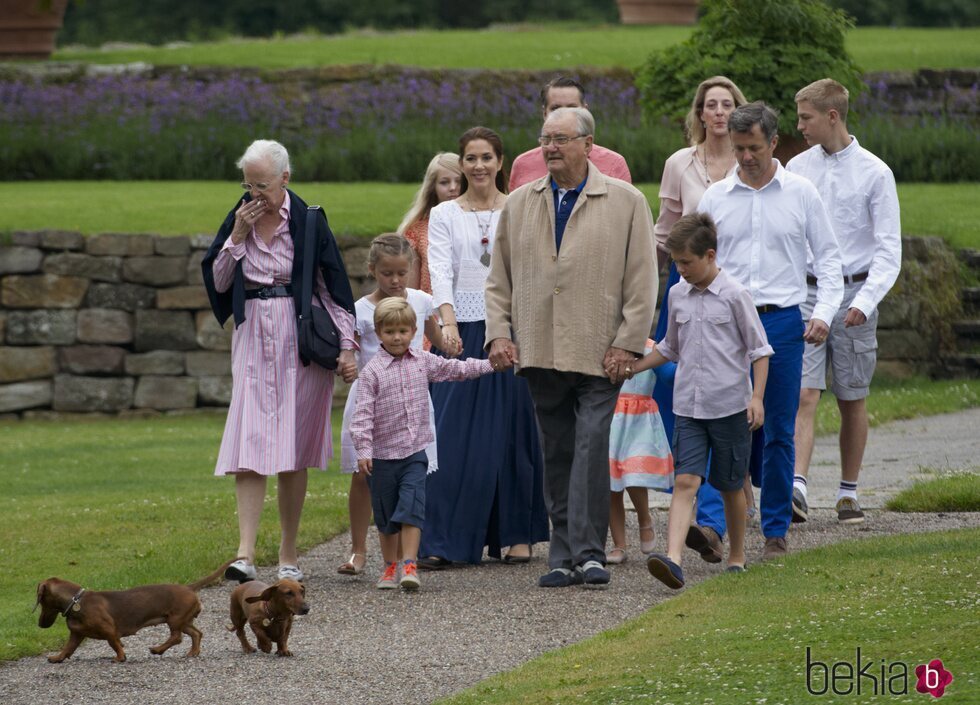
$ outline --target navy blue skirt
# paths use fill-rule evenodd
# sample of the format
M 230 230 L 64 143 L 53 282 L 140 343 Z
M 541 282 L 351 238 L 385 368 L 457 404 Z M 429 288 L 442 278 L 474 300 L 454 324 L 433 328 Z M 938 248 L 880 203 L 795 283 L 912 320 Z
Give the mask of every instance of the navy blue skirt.
M 655 370 L 657 379 L 653 393 L 653 397 L 657 403 L 668 441 L 672 442 L 675 418 L 672 408 L 673 389 L 674 377 L 677 365 L 673 362 L 668 362 Z M 668 301 L 670 288 L 681 280 L 675 264 L 671 262 L 667 283 L 664 291 L 656 330 L 654 336 L 656 342 L 662 341 L 666 334 L 669 317 Z
M 526 381 L 509 371 L 482 376 L 474 380 L 432 384 L 430 390 L 434 407 L 439 461 L 439 470 L 427 476 L 425 524 L 421 539 L 419 556 L 437 556 L 458 562 L 480 563 L 486 546 L 491 557 L 500 558 L 502 546 L 532 543 L 549 540 L 549 525 L 543 497 L 543 456 L 532 402 Z M 475 321 L 458 324 L 464 349 L 461 359 L 489 357 L 484 350 L 485 322 Z

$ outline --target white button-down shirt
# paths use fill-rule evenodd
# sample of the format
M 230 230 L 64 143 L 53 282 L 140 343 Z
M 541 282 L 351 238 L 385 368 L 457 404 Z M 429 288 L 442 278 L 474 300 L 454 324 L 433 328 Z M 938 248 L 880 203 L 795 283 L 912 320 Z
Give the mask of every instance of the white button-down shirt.
M 756 306 L 769 305 L 787 307 L 804 303 L 807 295 L 806 281 L 808 250 L 812 253 L 813 269 L 818 279 L 817 300 L 812 316 L 829 325 L 843 300 L 843 280 L 839 247 L 829 218 L 815 186 L 806 178 L 787 172 L 777 160 L 775 176 L 760 189 L 751 188 L 740 179 L 740 171 L 711 186 L 702 198 L 697 210 L 712 215 L 718 229 L 717 262 L 733 278 L 749 290 Z
M 867 273 L 867 277 L 850 305 L 870 317 L 896 280 L 900 271 L 902 250 L 899 201 L 892 171 L 883 161 L 859 145 L 852 135 L 850 144 L 839 152 L 828 154 L 818 145 L 793 158 L 785 167 L 788 171 L 802 175 L 814 183 L 829 213 L 840 246 L 844 275 Z

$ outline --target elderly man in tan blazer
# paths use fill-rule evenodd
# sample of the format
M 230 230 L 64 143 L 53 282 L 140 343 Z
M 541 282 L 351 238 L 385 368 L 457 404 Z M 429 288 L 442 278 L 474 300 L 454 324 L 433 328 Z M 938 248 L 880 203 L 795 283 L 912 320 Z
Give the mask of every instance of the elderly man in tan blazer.
M 594 119 L 585 108 L 561 108 L 548 115 L 539 138 L 550 174 L 511 193 L 500 217 L 486 289 L 486 341 L 491 361 L 498 370 L 513 362 L 528 380 L 542 437 L 545 457 L 545 500 L 552 524 L 548 573 L 539 578 L 540 587 L 605 586 L 610 580 L 604 564 L 609 515 L 609 430 L 620 386 L 643 350 L 653 321 L 658 279 L 652 214 L 644 196 L 628 183 L 602 174 L 587 158 L 593 145 Z

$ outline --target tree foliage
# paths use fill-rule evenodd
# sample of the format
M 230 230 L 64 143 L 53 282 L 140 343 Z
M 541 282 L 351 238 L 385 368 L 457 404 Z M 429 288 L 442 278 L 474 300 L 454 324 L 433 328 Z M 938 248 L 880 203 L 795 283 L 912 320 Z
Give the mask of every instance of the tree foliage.
M 562 18 L 579 21 L 614 22 L 617 17 L 616 3 L 611 0 L 499 0 L 462 3 L 455 0 L 374 0 L 370 2 L 351 2 L 347 0 L 307 0 L 303 2 L 285 2 L 281 0 L 215 0 L 210 2 L 195 0 L 86 0 L 69 6 L 63 30 L 59 34 L 59 43 L 79 43 L 97 45 L 111 41 L 141 42 L 155 44 L 178 40 L 194 41 L 236 36 L 267 37 L 277 33 L 293 33 L 312 30 L 325 34 L 340 33 L 352 28 L 370 27 L 380 29 L 453 28 L 483 27 L 493 23 L 514 23 Z
M 861 71 L 845 50 L 845 33 L 854 25 L 843 11 L 833 9 L 820 0 L 703 0 L 703 17 L 689 39 L 681 43 L 652 53 L 636 78 L 646 119 L 666 118 L 680 121 L 689 109 L 696 86 L 710 76 L 725 75 L 734 81 L 749 100 L 763 100 L 780 111 L 780 132 L 792 133 L 796 123 L 794 96 L 799 89 L 817 79 L 831 77 L 845 85 L 854 97 L 862 90 Z
M 858 26 L 944 27 L 970 27 L 980 25 L 980 4 L 975 0 L 830 0 L 831 5 L 847 12 L 854 17 Z

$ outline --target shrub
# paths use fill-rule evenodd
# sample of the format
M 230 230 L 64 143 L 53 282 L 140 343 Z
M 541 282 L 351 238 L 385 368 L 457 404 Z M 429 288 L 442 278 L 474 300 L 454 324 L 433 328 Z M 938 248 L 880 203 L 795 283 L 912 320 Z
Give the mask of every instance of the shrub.
M 707 77 L 719 74 L 726 75 L 737 84 L 749 100 L 763 100 L 780 111 L 780 131 L 787 135 L 795 130 L 796 116 L 794 96 L 799 89 L 817 79 L 831 76 L 846 86 L 856 97 L 862 88 L 860 71 L 844 49 L 845 32 L 854 25 L 843 12 L 830 8 L 820 0 L 704 0 L 701 21 L 688 40 L 651 54 L 637 76 L 643 111 L 647 118 L 681 120 L 688 110 L 696 86 Z

